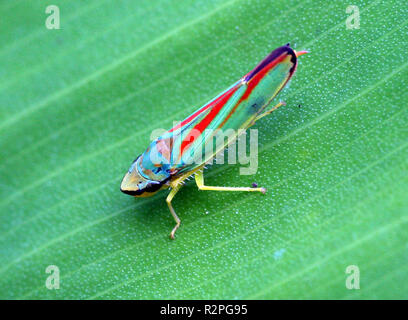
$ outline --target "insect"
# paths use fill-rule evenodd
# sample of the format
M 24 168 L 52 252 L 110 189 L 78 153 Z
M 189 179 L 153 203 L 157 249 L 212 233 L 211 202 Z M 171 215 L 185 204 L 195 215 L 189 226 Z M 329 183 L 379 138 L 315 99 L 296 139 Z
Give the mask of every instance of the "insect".
M 137 197 L 146 197 L 151 196 L 162 189 L 171 188 L 166 200 L 170 212 L 176 223 L 170 234 L 170 238 L 174 239 L 176 231 L 179 227 L 181 222 L 172 205 L 172 200 L 184 183 L 187 178 L 194 176 L 199 190 L 260 192 L 265 193 L 265 189 L 255 184 L 251 187 L 236 187 L 208 186 L 204 184 L 203 170 L 206 164 L 244 131 L 250 127 L 258 120 L 268 115 L 286 103 L 282 102 L 267 110 L 270 103 L 292 77 L 297 67 L 297 57 L 308 52 L 304 51 L 295 52 L 288 44 L 274 50 L 252 70 L 226 90 L 200 108 L 181 122 L 150 143 L 147 149 L 139 156 L 133 162 L 122 180 L 120 190 L 125 193 Z M 202 151 L 214 138 L 217 132 L 233 128 L 233 133 L 225 141 L 209 152 L 204 152 L 204 156 L 199 157 L 195 154 L 202 155 Z

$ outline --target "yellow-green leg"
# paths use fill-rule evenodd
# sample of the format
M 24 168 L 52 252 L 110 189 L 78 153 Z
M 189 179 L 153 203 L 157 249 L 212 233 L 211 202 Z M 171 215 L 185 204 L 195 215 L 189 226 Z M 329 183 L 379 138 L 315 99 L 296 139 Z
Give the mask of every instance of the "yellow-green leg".
M 286 105 L 287 104 L 283 101 L 280 102 L 275 106 L 269 110 L 263 113 L 256 118 L 255 117 L 255 121 L 257 121 L 262 118 L 270 114 L 277 109 L 282 106 Z
M 204 190 L 223 191 L 238 191 L 257 192 L 261 192 L 265 195 L 266 189 L 264 188 L 242 187 L 228 187 L 212 186 L 208 186 L 204 185 L 204 180 L 203 171 L 197 171 L 195 175 L 195 180 L 197 185 L 200 190 Z
M 176 223 L 175 227 L 171 230 L 170 237 L 171 239 L 175 239 L 175 233 L 179 227 L 181 223 L 180 219 L 177 215 L 171 203 L 172 200 L 179 190 L 183 184 L 183 181 L 196 172 L 202 170 L 202 169 L 204 165 L 194 170 L 196 171 L 189 172 L 181 176 L 174 180 L 170 183 L 170 187 L 172 188 L 166 199 L 169 209 Z
M 179 228 L 181 221 L 177 215 L 171 203 L 172 200 L 174 196 L 175 196 L 179 189 L 179 187 L 176 187 L 171 190 L 166 199 L 169 209 L 176 223 L 175 227 L 173 228 L 170 234 L 170 238 L 173 239 L 176 231 Z
M 172 230 L 170 234 L 170 238 L 173 239 L 175 238 L 175 233 L 179 227 L 181 223 L 181 221 L 177 215 L 171 203 L 172 200 L 182 186 L 182 182 L 192 174 L 195 173 L 195 180 L 197 185 L 200 190 L 227 191 L 238 191 L 257 192 L 261 192 L 265 195 L 266 189 L 261 187 L 260 188 L 248 187 L 228 187 L 212 186 L 208 186 L 204 185 L 204 179 L 202 167 L 195 170 L 195 172 L 190 172 L 182 176 L 171 182 L 170 186 L 172 188 L 166 199 L 169 209 L 176 223 L 175 227 Z

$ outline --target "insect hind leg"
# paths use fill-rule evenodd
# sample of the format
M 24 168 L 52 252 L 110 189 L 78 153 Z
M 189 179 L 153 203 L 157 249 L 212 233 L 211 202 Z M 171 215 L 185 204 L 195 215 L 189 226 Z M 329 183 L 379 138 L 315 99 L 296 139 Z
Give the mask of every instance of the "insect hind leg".
M 204 185 L 204 176 L 202 171 L 198 171 L 195 175 L 195 179 L 197 186 L 200 190 L 221 191 L 238 191 L 257 192 L 261 192 L 265 195 L 266 189 L 261 187 L 260 188 L 248 187 L 232 187 L 212 186 L 208 186 Z
M 272 108 L 269 110 L 259 115 L 255 118 L 255 121 L 257 121 L 262 118 L 270 114 L 277 109 L 282 106 L 284 106 L 287 104 L 283 101 L 280 102 Z

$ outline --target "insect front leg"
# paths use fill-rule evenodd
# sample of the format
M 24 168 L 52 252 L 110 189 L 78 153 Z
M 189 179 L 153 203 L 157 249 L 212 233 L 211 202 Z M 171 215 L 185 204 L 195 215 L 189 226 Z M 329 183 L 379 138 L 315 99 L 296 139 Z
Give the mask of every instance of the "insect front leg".
M 256 117 L 254 121 L 257 121 L 262 118 L 270 114 L 277 109 L 282 106 L 284 106 L 287 104 L 283 101 L 280 102 L 275 106 L 269 110 L 263 113 Z
M 200 190 L 204 190 L 223 191 L 240 191 L 257 192 L 261 192 L 265 195 L 266 189 L 261 187 L 260 188 L 246 187 L 228 187 L 212 186 L 208 186 L 204 185 L 204 180 L 203 171 L 197 171 L 195 175 L 195 179 L 197 186 Z
M 179 187 L 177 186 L 171 190 L 166 199 L 169 209 L 176 223 L 175 227 L 173 229 L 170 234 L 170 238 L 173 239 L 175 238 L 175 233 L 178 228 L 179 228 L 181 221 L 177 215 L 171 203 L 171 202 L 173 198 L 179 190 Z
M 166 199 L 169 209 L 172 215 L 176 222 L 176 226 L 175 226 L 170 234 L 170 239 L 175 239 L 175 234 L 176 230 L 180 227 L 181 221 L 175 212 L 175 211 L 171 203 L 172 200 L 179 190 L 183 185 L 186 179 L 197 171 L 202 170 L 203 165 L 194 170 L 186 173 L 173 180 L 170 184 L 171 188 L 172 188 Z

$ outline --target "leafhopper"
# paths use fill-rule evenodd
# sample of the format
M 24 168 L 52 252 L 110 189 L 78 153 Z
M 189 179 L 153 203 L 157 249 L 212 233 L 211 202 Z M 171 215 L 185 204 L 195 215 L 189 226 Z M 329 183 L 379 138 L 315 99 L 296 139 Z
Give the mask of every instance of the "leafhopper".
M 176 223 L 170 234 L 170 238 L 174 239 L 175 233 L 181 222 L 172 205 L 172 200 L 183 185 L 187 178 L 194 175 L 197 186 L 201 190 L 226 191 L 265 192 L 265 188 L 256 186 L 244 187 L 207 186 L 204 182 L 203 172 L 206 164 L 243 132 L 250 127 L 258 120 L 268 115 L 286 103 L 280 102 L 271 108 L 269 106 L 273 100 L 293 76 L 297 66 L 297 57 L 307 52 L 305 51 L 296 52 L 288 44 L 274 50 L 252 70 L 234 84 L 179 123 L 152 142 L 144 152 L 134 160 L 122 181 L 120 189 L 124 193 L 137 197 L 146 197 L 151 196 L 160 190 L 170 188 L 170 191 L 166 199 L 170 212 Z M 214 137 L 222 130 L 232 132 L 227 138 L 213 148 L 206 148 L 213 143 Z

